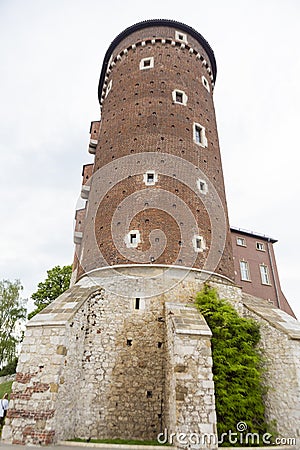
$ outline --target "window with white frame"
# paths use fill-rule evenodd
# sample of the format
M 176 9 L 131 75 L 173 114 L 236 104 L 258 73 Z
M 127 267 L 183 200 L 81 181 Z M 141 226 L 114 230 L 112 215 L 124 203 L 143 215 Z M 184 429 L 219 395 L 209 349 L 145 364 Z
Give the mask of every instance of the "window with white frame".
M 250 274 L 249 265 L 247 261 L 242 260 L 241 262 L 240 260 L 240 268 L 241 276 L 241 280 L 246 281 L 250 281 Z
M 143 176 L 144 183 L 149 186 L 153 185 L 158 181 L 158 177 L 157 173 L 153 170 L 148 170 Z
M 176 89 L 174 91 L 173 89 L 172 96 L 173 102 L 177 104 L 181 104 L 185 106 L 186 106 L 188 97 L 187 96 L 184 91 L 183 91 Z
M 239 237 L 237 237 L 236 241 L 237 245 L 246 247 L 246 242 L 245 238 Z
M 193 128 L 193 139 L 195 143 L 203 147 L 207 147 L 207 139 L 205 133 L 205 127 L 197 123 L 194 123 Z
M 256 249 L 260 251 L 265 251 L 264 243 L 258 242 L 256 242 Z
M 264 264 L 260 264 L 260 271 L 262 284 L 269 285 L 270 285 L 270 280 L 269 275 L 268 266 Z
M 140 238 L 140 234 L 139 230 L 131 230 L 125 237 L 125 243 L 128 248 L 136 248 L 141 241 Z
M 149 57 L 141 59 L 139 67 L 140 67 L 140 71 L 141 70 L 149 69 L 154 67 L 154 57 Z
M 206 247 L 205 245 L 205 241 L 203 237 L 199 235 L 195 235 L 193 239 L 193 246 L 195 251 L 198 252 L 202 252 L 204 251 Z
M 210 92 L 210 86 L 208 80 L 204 77 L 206 76 L 202 76 L 202 83 L 204 87 L 205 87 L 208 92 Z
M 197 186 L 199 190 L 202 194 L 206 194 L 208 191 L 207 183 L 203 180 L 199 179 L 197 181 Z
M 106 89 L 105 98 L 107 97 L 112 87 L 112 80 L 110 80 Z
M 187 43 L 187 36 L 186 34 L 179 31 L 175 31 L 175 39 L 185 43 Z

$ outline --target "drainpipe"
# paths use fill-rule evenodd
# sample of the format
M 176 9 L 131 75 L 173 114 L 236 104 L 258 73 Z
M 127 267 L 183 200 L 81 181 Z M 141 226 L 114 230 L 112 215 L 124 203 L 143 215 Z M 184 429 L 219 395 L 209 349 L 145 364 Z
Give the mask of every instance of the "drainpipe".
M 276 275 L 274 268 L 273 260 L 269 246 L 270 244 L 270 238 L 268 238 L 268 243 L 267 245 L 269 258 L 270 260 L 271 269 L 274 282 L 274 284 L 276 296 L 277 301 L 279 309 L 281 309 L 281 305 L 279 295 L 278 288 L 277 284 Z

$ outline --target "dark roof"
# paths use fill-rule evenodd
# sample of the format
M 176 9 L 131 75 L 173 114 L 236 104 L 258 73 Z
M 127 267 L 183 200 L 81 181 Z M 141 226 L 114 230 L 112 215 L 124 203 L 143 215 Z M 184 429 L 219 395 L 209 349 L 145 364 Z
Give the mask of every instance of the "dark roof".
M 275 243 L 279 241 L 277 240 L 267 236 L 266 235 L 251 231 L 246 230 L 239 228 L 230 227 L 230 230 L 234 233 L 238 234 L 252 237 L 257 238 L 261 240 L 263 240 L 273 243 Z
M 99 102 L 101 99 L 101 95 L 108 63 L 111 55 L 119 43 L 133 32 L 146 28 L 156 26 L 168 26 L 176 28 L 186 32 L 198 41 L 203 48 L 206 52 L 210 60 L 213 77 L 214 81 L 216 80 L 216 76 L 217 72 L 216 62 L 213 50 L 208 43 L 201 34 L 191 27 L 183 23 L 177 21 L 165 19 L 153 19 L 137 23 L 127 28 L 123 31 L 113 40 L 108 49 L 105 55 L 100 76 L 98 90 L 98 94 Z

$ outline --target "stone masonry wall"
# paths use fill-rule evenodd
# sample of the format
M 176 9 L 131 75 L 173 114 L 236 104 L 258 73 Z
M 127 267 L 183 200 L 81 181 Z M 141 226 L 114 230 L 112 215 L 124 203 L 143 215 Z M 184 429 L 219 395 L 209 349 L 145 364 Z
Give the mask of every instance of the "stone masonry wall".
M 211 343 L 210 345 L 211 332 L 204 319 L 194 307 L 187 307 L 179 304 L 167 303 L 166 308 L 167 338 L 166 390 L 166 427 L 164 436 L 168 436 L 168 442 L 179 447 L 194 447 L 199 448 L 199 443 L 205 448 L 217 448 L 217 438 L 214 387 L 212 368 Z
M 300 444 L 300 323 L 288 314 L 276 308 L 272 307 L 266 302 L 246 294 L 243 295 L 244 311 L 244 315 L 252 318 L 259 322 L 261 335 L 261 347 L 265 361 L 265 383 L 268 389 L 265 401 L 267 417 L 268 421 L 276 420 L 277 430 L 280 436 L 284 438 L 296 438 L 299 446 Z

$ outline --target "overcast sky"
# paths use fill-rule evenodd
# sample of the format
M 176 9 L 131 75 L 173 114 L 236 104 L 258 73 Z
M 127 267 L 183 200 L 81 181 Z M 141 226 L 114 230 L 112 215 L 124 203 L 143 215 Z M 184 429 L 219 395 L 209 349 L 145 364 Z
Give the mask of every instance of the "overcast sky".
M 300 62 L 299 55 L 300 33 L 300 2 L 296 0 L 190 0 L 186 2 L 153 0 L 149 2 L 109 0 L 0 0 L 0 133 L 1 191 L 0 278 L 20 279 L 24 287 L 24 296 L 29 297 L 52 266 L 72 263 L 73 257 L 73 218 L 80 191 L 82 165 L 93 160 L 87 151 L 90 121 L 100 119 L 97 92 L 98 81 L 104 55 L 111 41 L 125 28 L 139 21 L 154 18 L 166 18 L 181 21 L 193 27 L 207 39 L 216 54 L 218 72 L 214 95 L 230 219 L 231 225 L 262 233 L 278 239 L 275 249 L 282 288 L 296 314 L 300 317 L 299 285 L 300 259 L 299 229 L 300 163 L 299 148 Z

